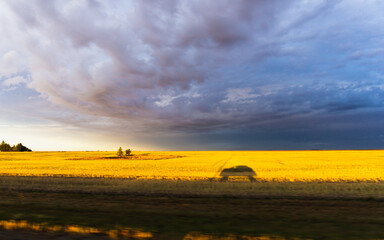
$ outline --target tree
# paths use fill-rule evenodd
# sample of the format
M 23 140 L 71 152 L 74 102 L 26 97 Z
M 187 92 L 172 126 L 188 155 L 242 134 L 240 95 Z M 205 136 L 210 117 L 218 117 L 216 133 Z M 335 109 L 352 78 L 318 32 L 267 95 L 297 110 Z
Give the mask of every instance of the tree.
M 9 144 L 4 142 L 3 140 L 2 143 L 0 145 L 0 151 L 7 152 L 12 150 L 12 148 Z
M 132 151 L 130 149 L 126 149 L 125 152 L 125 156 L 131 156 Z
M 0 145 L 0 151 L 7 152 L 11 151 L 20 152 L 29 152 L 33 151 L 20 143 L 11 147 L 12 146 L 8 144 L 3 141 L 2 142 Z
M 116 152 L 118 158 L 122 158 L 123 156 L 123 152 L 121 147 L 119 147 L 118 152 L 117 150 L 117 154 Z
M 12 147 L 12 151 L 26 152 L 30 152 L 31 150 L 20 143 L 18 143 L 18 144 Z

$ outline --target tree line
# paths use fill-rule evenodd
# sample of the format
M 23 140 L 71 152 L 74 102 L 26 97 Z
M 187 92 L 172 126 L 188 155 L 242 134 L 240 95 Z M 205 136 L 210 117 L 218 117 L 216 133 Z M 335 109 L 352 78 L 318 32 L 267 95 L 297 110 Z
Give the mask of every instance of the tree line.
M 11 145 L 2 141 L 2 143 L 0 145 L 0 152 L 31 152 L 32 150 L 28 148 L 20 143 L 19 143 L 16 145 L 11 146 Z

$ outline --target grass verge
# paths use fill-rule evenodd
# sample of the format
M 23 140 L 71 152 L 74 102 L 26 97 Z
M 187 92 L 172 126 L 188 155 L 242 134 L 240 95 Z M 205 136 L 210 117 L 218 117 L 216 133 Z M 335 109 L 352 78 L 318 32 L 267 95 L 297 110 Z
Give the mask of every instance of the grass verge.
M 239 236 L 278 236 L 282 239 L 378 239 L 384 238 L 382 227 L 384 223 L 384 202 L 380 201 L 354 200 L 312 200 L 280 199 L 214 198 L 192 198 L 141 196 L 104 194 L 27 192 L 2 190 L 0 194 L 0 212 L 1 220 L 23 220 L 33 223 L 43 223 L 47 225 L 58 225 L 67 226 L 72 225 L 90 227 L 101 229 L 115 229 L 116 226 L 133 228 L 152 233 L 154 239 L 181 239 L 189 233 L 201 233 L 217 236 L 232 234 Z
M 253 182 L 231 181 L 220 182 L 218 181 L 196 181 L 174 180 L 136 179 L 100 178 L 76 178 L 54 177 L 28 177 L 0 176 L 0 189 L 15 191 L 65 192 L 80 193 L 107 194 L 125 194 L 138 195 L 200 197 L 227 197 L 250 198 L 290 198 L 303 199 L 307 198 L 316 199 L 369 199 L 384 200 L 384 183 L 380 182 L 354 182 L 350 183 L 344 182 L 337 183 L 317 182 Z

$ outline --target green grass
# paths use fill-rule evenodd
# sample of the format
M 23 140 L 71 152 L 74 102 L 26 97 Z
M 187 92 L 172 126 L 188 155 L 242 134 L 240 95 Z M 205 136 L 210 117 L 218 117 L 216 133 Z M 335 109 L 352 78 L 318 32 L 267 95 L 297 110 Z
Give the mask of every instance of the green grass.
M 224 235 L 229 233 L 250 236 L 273 235 L 287 238 L 334 239 L 375 239 L 384 238 L 382 227 L 384 223 L 384 202 L 380 201 L 344 200 L 312 200 L 278 199 L 194 198 L 133 196 L 129 195 L 69 193 L 54 193 L 7 191 L 2 190 L 0 194 L 0 215 L 2 219 L 26 220 L 33 223 L 43 223 L 57 225 L 77 225 L 108 229 L 112 229 L 117 226 L 130 227 L 151 232 L 155 235 L 155 239 L 182 239 L 187 233 L 198 232 L 215 235 Z
M 25 177 L 0 176 L 0 220 L 25 220 L 31 223 L 66 226 L 73 225 L 103 229 L 114 229 L 118 227 L 129 227 L 153 233 L 156 239 L 182 239 L 187 233 L 196 232 L 218 236 L 224 236 L 228 233 L 249 236 L 279 236 L 287 238 L 320 239 L 375 239 L 384 238 L 382 227 L 384 223 L 384 183 L 369 183 L 365 182 L 343 183 L 274 182 L 204 181 L 156 180 L 104 178 Z
M 103 178 L 75 178 L 53 177 L 24 177 L 0 176 L 0 189 L 18 191 L 66 192 L 81 193 L 114 194 L 128 194 L 178 196 L 182 196 L 189 197 L 193 196 L 204 197 L 232 197 L 255 198 L 314 198 L 319 199 L 323 198 L 356 199 L 384 199 L 384 183 L 380 182 L 329 183 L 325 182 L 258 182 L 236 181 L 201 181 L 167 180 L 133 179 Z

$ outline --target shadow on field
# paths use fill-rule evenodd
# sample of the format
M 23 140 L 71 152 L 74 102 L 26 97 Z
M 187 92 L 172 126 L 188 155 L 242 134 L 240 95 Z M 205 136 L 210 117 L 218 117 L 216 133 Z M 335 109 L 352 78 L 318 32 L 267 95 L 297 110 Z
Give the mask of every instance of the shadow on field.
M 253 177 L 257 176 L 253 169 L 247 166 L 243 165 L 239 165 L 234 167 L 228 168 L 223 169 L 220 174 L 221 178 L 221 181 L 226 181 L 230 178 L 228 177 L 246 177 L 251 181 L 255 181 L 255 178 Z

